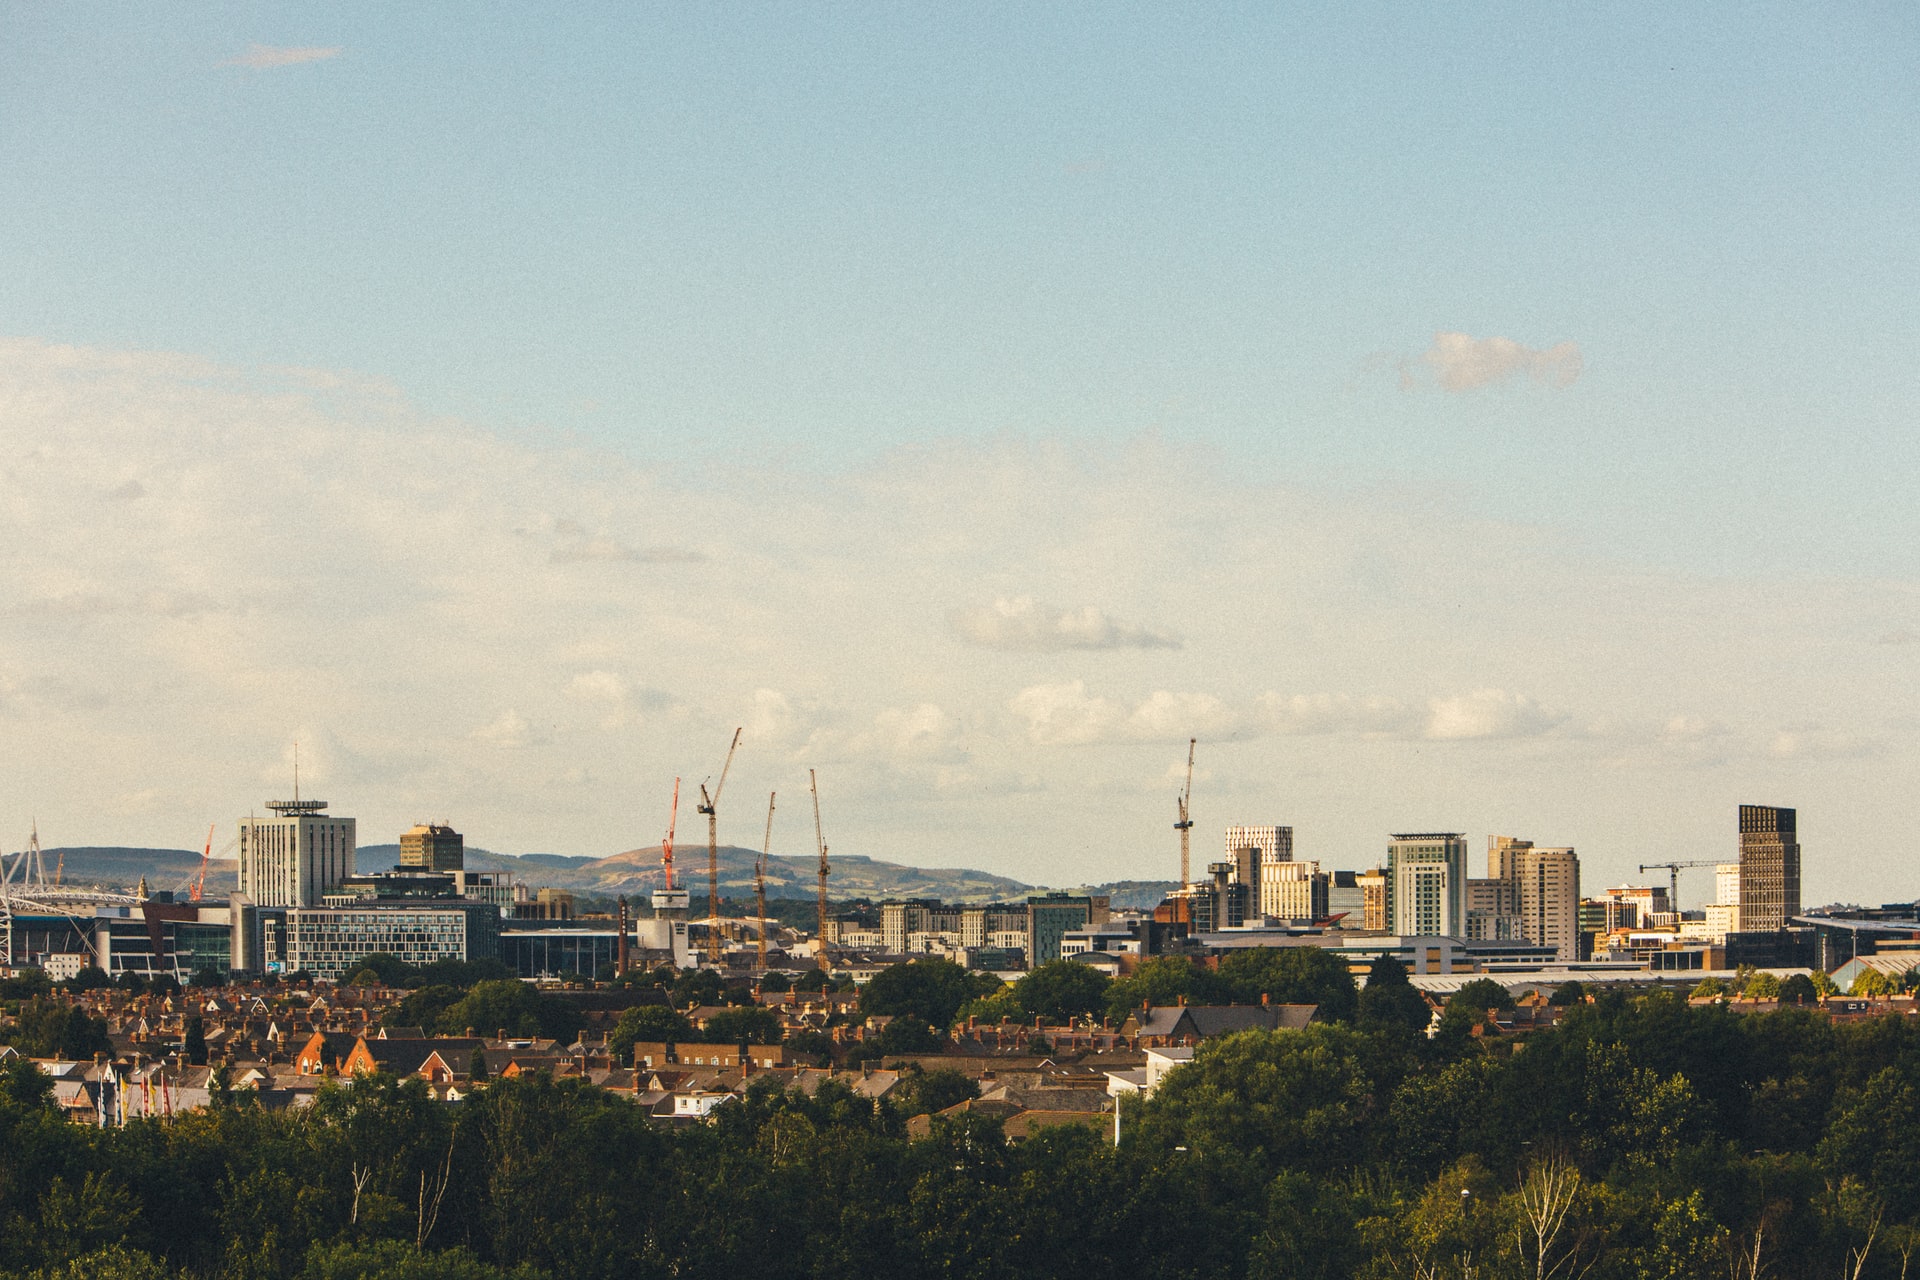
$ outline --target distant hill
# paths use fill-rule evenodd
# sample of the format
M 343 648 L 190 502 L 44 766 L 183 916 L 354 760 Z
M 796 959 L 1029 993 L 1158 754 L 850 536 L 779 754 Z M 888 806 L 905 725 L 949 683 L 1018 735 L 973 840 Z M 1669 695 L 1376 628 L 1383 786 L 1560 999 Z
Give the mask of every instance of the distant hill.
M 915 867 L 861 856 L 832 854 L 829 890 L 833 899 L 923 897 L 955 903 L 1018 901 L 1039 888 L 1011 878 L 969 869 Z M 512 856 L 468 846 L 465 861 L 470 870 L 510 872 L 531 887 L 549 886 L 605 896 L 646 894 L 664 884 L 658 848 L 633 850 L 603 858 L 547 854 Z M 49 877 L 65 854 L 65 882 L 129 890 L 145 876 L 152 890 L 184 890 L 199 868 L 198 850 L 113 847 L 74 847 L 43 852 Z M 774 898 L 812 898 L 816 889 L 814 858 L 773 856 L 768 859 L 767 892 Z M 756 851 L 724 845 L 718 850 L 721 893 L 736 897 L 753 892 Z M 1171 882 L 1123 881 L 1092 887 L 1091 892 L 1110 894 L 1115 907 L 1149 908 L 1173 888 Z M 676 849 L 676 879 L 698 895 L 707 885 L 707 857 L 705 847 Z M 398 844 L 360 845 L 355 862 L 362 871 L 380 871 L 398 864 Z M 236 861 L 217 857 L 209 862 L 207 893 L 224 897 L 235 885 Z
M 120 847 L 73 847 L 42 850 L 43 863 L 49 880 L 61 869 L 65 884 L 131 891 L 144 875 L 152 890 L 184 890 L 198 871 L 202 854 L 199 850 Z M 235 886 L 237 863 L 232 859 L 213 858 L 209 861 L 206 888 L 208 895 L 225 897 Z

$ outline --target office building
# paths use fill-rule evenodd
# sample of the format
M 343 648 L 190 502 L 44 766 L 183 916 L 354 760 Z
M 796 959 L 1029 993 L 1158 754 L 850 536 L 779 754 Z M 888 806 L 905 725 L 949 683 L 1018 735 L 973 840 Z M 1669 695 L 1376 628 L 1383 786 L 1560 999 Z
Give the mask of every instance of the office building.
M 399 866 L 403 869 L 436 872 L 456 872 L 464 870 L 464 841 L 462 835 L 447 825 L 422 823 L 401 834 Z
M 1034 966 L 1061 958 L 1061 943 L 1066 933 L 1105 922 L 1107 899 L 1101 897 L 1099 919 L 1095 918 L 1095 901 L 1094 897 L 1055 893 L 1027 899 L 1028 963 Z
M 1464 833 L 1403 833 L 1393 835 L 1389 846 L 1386 891 L 1390 932 L 1407 936 L 1464 936 L 1467 911 L 1467 842 Z
M 1235 878 L 1236 864 L 1223 861 L 1208 865 L 1211 881 L 1199 882 L 1189 887 L 1186 899 L 1192 933 L 1197 934 L 1244 927 L 1254 906 L 1249 886 Z
M 1509 941 L 1523 937 L 1518 907 L 1517 886 L 1510 880 L 1498 877 L 1468 879 L 1466 927 L 1463 936 L 1473 941 Z
M 249 816 L 240 821 L 236 891 L 257 907 L 297 906 L 316 907 L 347 878 L 355 874 L 356 820 L 326 815 L 326 800 L 267 801 L 270 817 Z
M 1743 804 L 1739 808 L 1739 931 L 1746 933 L 1769 932 L 1786 928 L 1791 918 L 1800 914 L 1801 848 L 1797 841 L 1796 809 Z
M 1387 897 L 1387 872 L 1380 867 L 1356 874 L 1355 881 L 1361 896 L 1362 930 L 1384 933 L 1388 928 Z
M 1292 921 L 1317 921 L 1325 919 L 1330 913 L 1329 902 L 1331 877 L 1320 870 L 1318 862 L 1284 860 L 1269 863 L 1264 869 L 1260 885 L 1260 914 L 1270 918 Z

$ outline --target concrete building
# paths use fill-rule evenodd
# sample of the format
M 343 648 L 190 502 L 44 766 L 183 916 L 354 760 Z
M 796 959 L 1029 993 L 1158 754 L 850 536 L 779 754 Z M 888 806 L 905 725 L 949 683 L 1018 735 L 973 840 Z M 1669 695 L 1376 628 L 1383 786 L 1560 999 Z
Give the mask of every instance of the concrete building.
M 1467 842 L 1464 833 L 1403 833 L 1393 835 L 1389 846 L 1386 887 L 1389 928 L 1394 933 L 1412 936 L 1465 936 L 1467 909 Z
M 355 874 L 356 820 L 328 815 L 326 800 L 267 801 L 270 817 L 249 816 L 240 821 L 236 891 L 257 907 L 293 906 L 316 907 L 347 878 Z
M 438 872 L 456 872 L 464 870 L 464 837 L 449 826 L 423 823 L 413 827 L 401 835 L 399 866 L 404 869 Z
M 1770 932 L 1786 928 L 1790 920 L 1800 914 L 1801 848 L 1797 840 L 1797 810 L 1757 805 L 1739 806 L 1739 900 L 1741 932 Z
M 1318 921 L 1328 917 L 1331 876 L 1320 870 L 1318 862 L 1284 860 L 1265 865 L 1260 886 L 1260 914 L 1266 917 L 1294 921 Z
M 1468 882 L 1465 937 L 1475 941 L 1508 940 L 1524 937 L 1519 912 L 1517 886 L 1510 880 L 1498 877 L 1470 878 Z

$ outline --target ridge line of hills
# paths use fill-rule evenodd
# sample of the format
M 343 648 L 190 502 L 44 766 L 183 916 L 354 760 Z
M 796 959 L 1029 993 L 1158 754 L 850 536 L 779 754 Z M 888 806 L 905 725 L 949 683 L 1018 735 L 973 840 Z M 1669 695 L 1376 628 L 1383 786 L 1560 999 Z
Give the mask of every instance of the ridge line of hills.
M 858 855 L 833 854 L 829 890 L 833 899 L 932 898 L 957 904 L 1018 901 L 1044 889 L 1007 877 L 965 868 L 921 868 Z M 512 873 L 531 888 L 552 887 L 595 896 L 646 894 L 665 885 L 658 848 L 635 849 L 600 858 L 541 853 L 513 856 L 469 846 L 464 853 L 468 870 Z M 200 851 L 184 849 L 80 846 L 44 850 L 42 856 L 50 877 L 64 855 L 64 877 L 68 884 L 131 887 L 144 877 L 152 890 L 184 889 L 200 868 Z M 771 855 L 768 859 L 767 886 L 769 898 L 812 898 L 816 892 L 815 857 Z M 718 849 L 721 892 L 736 897 L 753 892 L 756 851 L 726 844 Z M 1115 907 L 1153 907 L 1173 886 L 1170 881 L 1120 881 L 1088 888 L 1111 895 Z M 705 888 L 708 873 L 705 847 L 676 849 L 676 879 L 697 892 Z M 362 871 L 381 871 L 398 863 L 398 844 L 360 845 L 355 856 Z M 232 858 L 213 858 L 208 865 L 207 892 L 223 897 L 235 886 L 236 864 Z

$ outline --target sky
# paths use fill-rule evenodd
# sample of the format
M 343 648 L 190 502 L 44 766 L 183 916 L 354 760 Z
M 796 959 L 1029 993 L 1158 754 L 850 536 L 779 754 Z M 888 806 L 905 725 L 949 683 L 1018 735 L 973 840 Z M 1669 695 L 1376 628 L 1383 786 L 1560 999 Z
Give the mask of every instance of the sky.
M 1175 874 L 1174 802 L 1193 736 L 1196 863 L 1237 823 L 1292 824 L 1299 856 L 1366 868 L 1403 829 L 1513 835 L 1580 849 L 1588 889 L 1637 879 L 1640 862 L 1733 856 L 1739 802 L 1798 807 L 1808 903 L 1915 896 L 1904 831 L 1920 758 L 1920 439 L 1920 163 L 1920 13 L 1896 4 L 1679 12 L 1668 6 L 870 6 L 0 5 L 0 843 L 191 845 L 290 787 L 291 763 L 375 844 L 429 817 L 496 851 L 607 855 L 659 840 L 673 783 L 717 775 L 734 727 L 745 730 L 721 811 L 722 840 L 752 846 L 776 789 L 775 853 L 810 852 L 809 767 L 834 850 L 1064 885 Z

